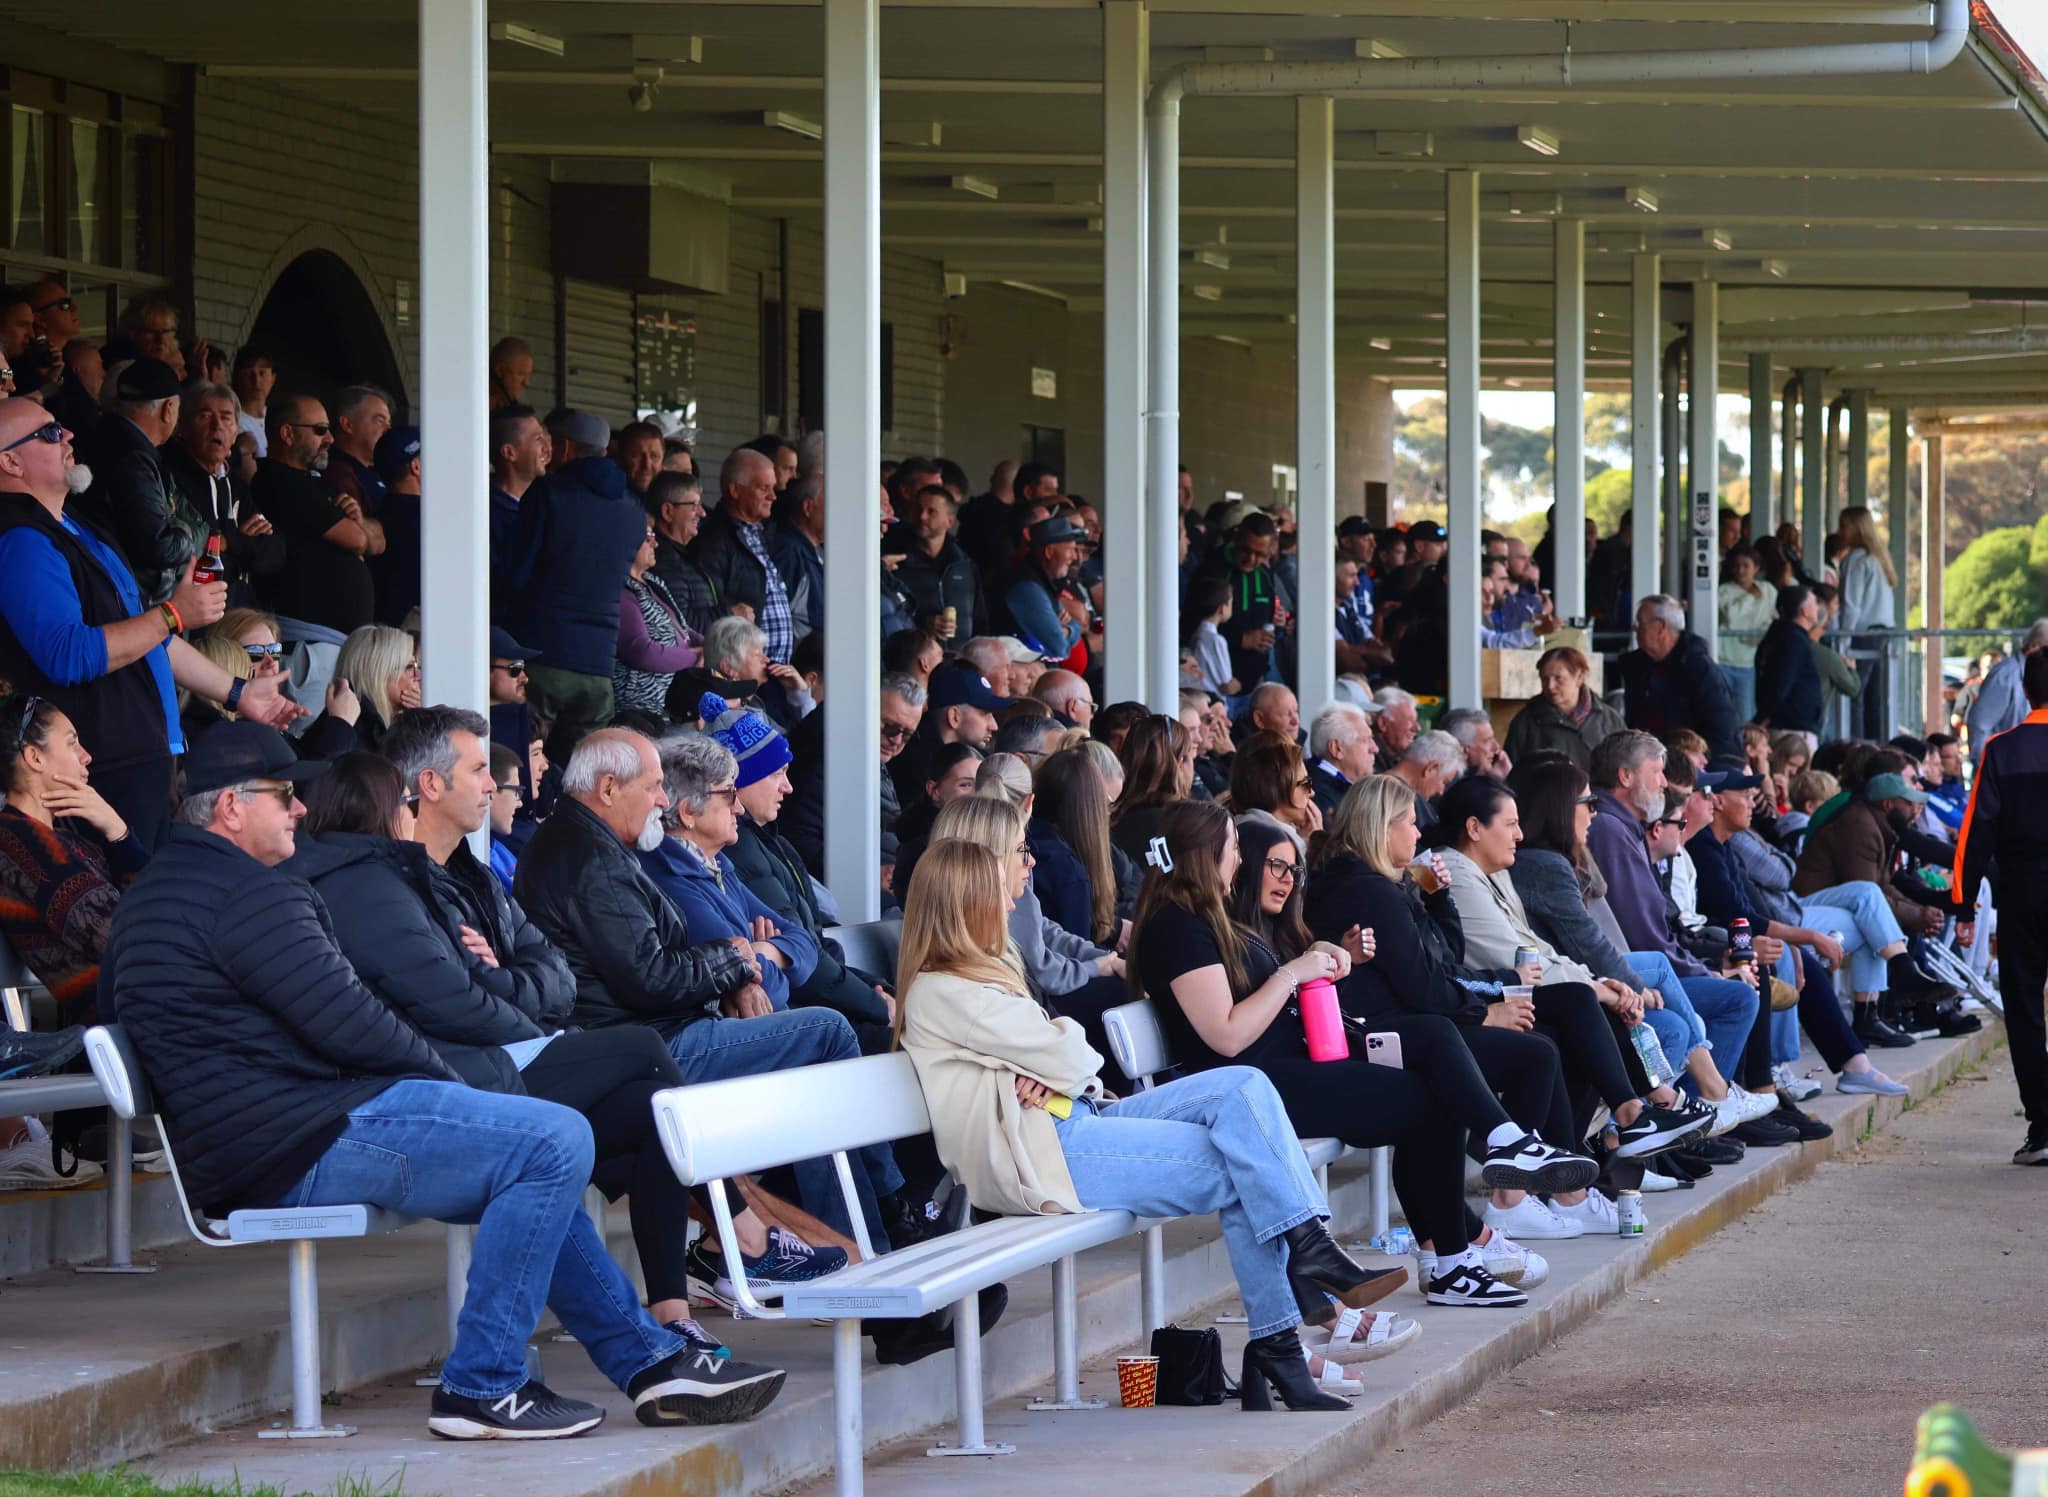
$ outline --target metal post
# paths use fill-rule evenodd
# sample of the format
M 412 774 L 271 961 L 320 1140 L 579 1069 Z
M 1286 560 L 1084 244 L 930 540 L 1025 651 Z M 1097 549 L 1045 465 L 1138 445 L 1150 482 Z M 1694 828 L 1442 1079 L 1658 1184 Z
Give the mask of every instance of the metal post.
M 1372 1149 L 1370 1159 L 1370 1215 L 1371 1237 L 1381 1237 L 1389 1230 L 1391 1207 L 1391 1146 L 1379 1146 Z
M 73 1272 L 88 1275 L 111 1274 L 147 1274 L 156 1272 L 155 1264 L 136 1264 L 132 1260 L 133 1183 L 134 1179 L 132 1122 L 110 1107 L 107 1111 L 108 1145 L 104 1175 L 107 1185 L 107 1252 L 105 1264 L 76 1265 Z
M 826 756 L 826 875 L 847 924 L 879 917 L 880 828 L 874 809 L 880 800 L 879 699 L 872 685 L 879 678 L 880 545 L 876 518 L 880 460 L 880 251 L 879 0 L 826 0 L 824 79 L 825 482 L 827 509 L 826 673 L 843 688 L 828 694 L 824 707 L 828 740 L 849 750 Z
M 1823 566 L 1827 532 L 1824 461 L 1827 415 L 1822 396 L 1823 369 L 1809 367 L 1798 370 L 1801 382 L 1801 432 L 1803 449 L 1801 479 L 1802 501 L 1800 528 L 1804 567 L 1809 576 L 1818 577 Z
M 978 1297 L 970 1293 L 954 1307 L 954 1337 L 956 1388 L 957 1445 L 940 1444 L 927 1450 L 926 1455 L 937 1457 L 968 1456 L 997 1456 L 1015 1453 L 1015 1446 L 1004 1442 L 990 1443 L 985 1439 Z
M 1775 490 L 1773 470 L 1773 407 L 1775 394 L 1771 358 L 1768 352 L 1748 355 L 1749 393 L 1750 397 L 1749 532 L 1752 541 L 1768 536 L 1775 527 Z
M 1069 1255 L 1055 1261 L 1052 1267 L 1053 1325 L 1055 1387 L 1051 1399 L 1035 1399 L 1026 1406 L 1029 1411 L 1077 1411 L 1099 1409 L 1105 1406 L 1105 1400 L 1081 1397 L 1079 1383 L 1079 1360 L 1077 1322 L 1077 1278 L 1075 1257 Z
M 1446 173 L 1446 349 L 1449 627 L 1448 706 L 1480 708 L 1479 575 L 1479 532 L 1482 523 L 1481 446 L 1478 401 L 1481 373 L 1479 172 L 1455 169 Z
M 835 1485 L 836 1497 L 862 1497 L 864 1486 L 864 1445 L 862 1423 L 862 1377 L 863 1365 L 862 1322 L 855 1318 L 840 1318 L 833 1324 L 833 1381 Z
M 1155 1223 L 1142 1232 L 1140 1264 L 1142 1313 L 1146 1335 L 1166 1324 L 1164 1279 L 1165 1267 L 1162 1225 Z
M 1779 496 L 1777 514 L 1778 524 L 1791 523 L 1797 528 L 1799 518 L 1799 509 L 1795 482 L 1798 465 L 1797 437 L 1799 426 L 1798 398 L 1801 387 L 1800 377 L 1795 373 L 1781 388 L 1781 414 Z
M 1910 599 L 1906 585 L 1908 548 L 1911 445 L 1909 413 L 1907 407 L 1895 406 L 1888 411 L 1888 438 L 1889 454 L 1886 519 L 1892 562 L 1900 584 L 1893 589 L 1894 605 L 1893 627 L 1904 631 L 1908 620 Z
M 1846 478 L 1846 502 L 1852 505 L 1868 505 L 1869 455 L 1869 390 L 1853 390 L 1848 393 L 1848 435 L 1844 463 Z
M 1690 422 L 1690 476 L 1691 530 L 1687 592 L 1689 627 L 1706 642 L 1710 656 L 1717 654 L 1718 614 L 1718 575 L 1719 443 L 1717 426 L 1718 386 L 1718 284 L 1701 278 L 1692 287 Z
M 292 1404 L 290 1423 L 259 1431 L 259 1438 L 313 1439 L 345 1437 L 356 1433 L 354 1426 L 321 1424 L 321 1353 L 317 1290 L 316 1242 L 302 1237 L 288 1242 L 288 1283 Z
M 1585 289 L 1585 228 L 1583 220 L 1561 219 L 1554 224 L 1554 447 L 1555 505 L 1552 516 L 1554 542 L 1551 583 L 1557 615 L 1568 620 L 1586 615 L 1584 416 L 1586 294 Z
M 1938 634 L 1944 628 L 1945 510 L 1945 473 L 1943 439 L 1939 434 L 1925 437 L 1926 466 L 1923 482 L 1924 519 L 1921 534 L 1921 569 L 1922 625 L 1925 630 L 1923 704 L 1927 732 L 1946 727 L 1940 720 L 1944 705 L 1942 691 L 1942 647 Z
M 1630 418 L 1632 547 L 1631 560 L 1631 599 L 1638 600 L 1658 590 L 1659 535 L 1658 531 L 1661 428 L 1659 405 L 1659 377 L 1661 353 L 1660 256 L 1653 252 L 1638 252 L 1631 256 L 1631 414 Z
M 488 423 L 484 370 L 489 346 L 488 161 L 485 0 L 421 0 L 419 7 L 419 155 L 422 483 L 435 497 L 422 513 L 422 660 L 425 700 L 481 711 L 488 707 L 488 571 L 479 561 L 488 551 Z M 480 856 L 488 847 L 486 827 L 472 841 Z
M 1827 405 L 1824 440 L 1823 487 L 1825 491 L 1825 507 L 1832 512 L 1839 507 L 1840 485 L 1840 414 L 1846 408 L 1843 399 L 1838 396 Z
M 1145 701 L 1156 711 L 1171 715 L 1178 711 L 1178 499 L 1180 374 L 1179 361 L 1179 152 L 1180 104 L 1175 98 L 1147 111 L 1146 340 L 1147 344 L 1145 452 L 1150 476 L 1145 493 L 1148 545 L 1146 574 L 1150 583 Z
M 1103 7 L 1103 102 L 1104 430 L 1103 468 L 1106 626 L 1105 701 L 1145 700 L 1147 602 L 1145 460 L 1143 441 L 1145 317 L 1144 113 L 1149 59 L 1149 12 L 1143 0 L 1107 0 Z
M 1322 96 L 1297 98 L 1297 515 L 1300 545 L 1297 606 L 1298 694 L 1301 717 L 1306 723 L 1334 697 L 1336 670 L 1335 633 L 1335 438 L 1334 99 Z
M 1663 363 L 1663 498 L 1662 592 L 1674 597 L 1683 597 L 1683 552 L 1689 529 L 1685 512 L 1683 472 L 1686 445 L 1681 403 L 1687 379 L 1685 354 L 1686 340 L 1681 336 L 1666 347 Z

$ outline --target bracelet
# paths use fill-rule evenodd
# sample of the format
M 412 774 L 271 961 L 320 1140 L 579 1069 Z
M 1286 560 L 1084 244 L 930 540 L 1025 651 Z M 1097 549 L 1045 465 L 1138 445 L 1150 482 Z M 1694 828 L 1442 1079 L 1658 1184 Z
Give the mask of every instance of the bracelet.
M 235 677 L 223 701 L 223 706 L 226 711 L 232 712 L 237 711 L 245 688 L 248 684 L 246 679 L 241 677 Z
M 185 632 L 181 615 L 172 603 L 168 599 L 157 606 L 165 621 L 171 635 L 181 635 Z

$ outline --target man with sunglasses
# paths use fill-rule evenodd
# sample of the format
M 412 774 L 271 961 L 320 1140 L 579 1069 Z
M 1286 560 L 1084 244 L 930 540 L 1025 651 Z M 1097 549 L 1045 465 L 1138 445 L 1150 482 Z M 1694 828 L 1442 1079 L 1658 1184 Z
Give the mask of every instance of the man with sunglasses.
M 257 589 L 264 605 L 280 615 L 348 633 L 374 619 L 374 586 L 366 559 L 374 549 L 371 532 L 328 492 L 322 478 L 333 449 L 333 430 L 323 403 L 309 396 L 291 395 L 271 400 L 267 415 L 267 455 L 259 464 L 252 494 L 256 508 L 285 540 L 285 564 Z
M 33 311 L 35 334 L 47 344 L 53 354 L 61 355 L 69 342 L 80 334 L 81 328 L 76 302 L 61 279 L 51 276 L 39 280 L 28 287 L 27 292 Z
M 49 699 L 70 717 L 94 758 L 94 786 L 116 808 L 142 846 L 155 847 L 168 829 L 173 757 L 185 751 L 175 688 L 182 687 L 258 721 L 284 727 L 302 712 L 279 694 L 280 677 L 240 681 L 191 648 L 181 635 L 219 620 L 226 607 L 225 585 L 195 586 L 189 561 L 166 602 L 146 607 L 133 576 L 114 546 L 66 513 L 67 500 L 91 480 L 73 456 L 69 432 L 30 399 L 0 400 L 0 674 L 18 689 Z

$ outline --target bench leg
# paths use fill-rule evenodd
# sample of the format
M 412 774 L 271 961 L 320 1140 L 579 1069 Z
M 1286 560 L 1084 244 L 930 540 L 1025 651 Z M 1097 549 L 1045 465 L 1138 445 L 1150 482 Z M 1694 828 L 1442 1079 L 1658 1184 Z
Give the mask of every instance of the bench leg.
M 1383 1237 L 1389 1229 L 1391 1202 L 1391 1147 L 1379 1146 L 1371 1150 L 1370 1169 L 1370 1220 L 1372 1237 Z
M 1077 1324 L 1077 1279 L 1075 1258 L 1071 1255 L 1058 1259 L 1052 1266 L 1053 1288 L 1055 1387 L 1052 1399 L 1037 1399 L 1026 1405 L 1030 1411 L 1073 1411 L 1099 1409 L 1105 1406 L 1104 1399 L 1082 1398 L 1079 1387 L 1079 1366 Z
M 1165 1267 L 1163 1240 L 1163 1224 L 1155 1223 L 1141 1233 L 1141 1304 L 1146 1336 L 1166 1324 L 1164 1277 Z
M 954 1307 L 958 1444 L 933 1446 L 925 1454 L 935 1457 L 966 1456 L 997 1456 L 1016 1453 L 1014 1444 L 986 1442 L 983 1422 L 981 1358 L 978 1295 L 970 1294 Z
M 108 1111 L 108 1149 L 105 1176 L 107 1187 L 107 1262 L 103 1265 L 78 1266 L 74 1272 L 85 1274 L 145 1274 L 157 1271 L 154 1264 L 136 1264 L 132 1261 L 133 1171 L 132 1124 L 110 1107 Z
M 466 1295 L 466 1282 L 471 1259 L 473 1228 L 464 1225 L 447 1224 L 444 1237 L 445 1279 L 445 1307 L 447 1343 L 451 1353 L 458 1334 L 460 1314 Z M 438 1369 L 416 1378 L 415 1385 L 421 1387 L 439 1387 L 440 1373 Z M 538 1354 L 537 1348 L 529 1346 L 529 1374 L 539 1376 L 532 1368 Z
M 862 1327 L 859 1319 L 844 1318 L 834 1321 L 833 1338 L 834 1438 L 837 1497 L 862 1497 L 864 1489 L 863 1470 L 864 1453 L 862 1423 Z
M 355 1434 L 354 1426 L 321 1424 L 321 1377 L 320 1330 L 317 1299 L 316 1243 L 303 1237 L 288 1243 L 289 1267 L 290 1347 L 292 1378 L 291 1424 L 260 1431 L 260 1438 L 336 1438 Z

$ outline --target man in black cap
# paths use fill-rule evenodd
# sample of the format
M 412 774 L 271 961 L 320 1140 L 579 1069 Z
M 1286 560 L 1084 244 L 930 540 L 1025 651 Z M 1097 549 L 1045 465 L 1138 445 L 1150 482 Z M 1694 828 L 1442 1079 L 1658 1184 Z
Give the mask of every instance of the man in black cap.
M 329 495 L 322 477 L 332 451 L 332 431 L 323 403 L 307 395 L 287 395 L 270 400 L 267 413 L 267 456 L 260 462 L 252 490 L 253 503 L 285 540 L 285 565 L 258 584 L 258 595 L 275 613 L 346 634 L 374 619 L 374 587 L 366 559 L 375 549 L 370 532 Z
M 376 497 L 376 520 L 384 538 L 384 548 L 369 559 L 375 594 L 376 621 L 402 628 L 422 600 L 421 430 L 415 426 L 399 426 L 387 430 L 375 445 L 373 468 L 382 489 Z
M 1033 524 L 1028 533 L 1028 550 L 1003 598 L 1019 633 L 1047 657 L 1065 661 L 1081 642 L 1088 627 L 1085 601 L 1061 585 L 1076 565 L 1087 532 L 1068 518 L 1052 515 Z
M 198 553 L 189 533 L 177 523 L 175 486 L 158 450 L 177 428 L 180 405 L 179 382 L 169 366 L 153 358 L 138 358 L 119 370 L 107 418 L 98 423 L 79 456 L 92 473 L 92 484 L 73 506 L 73 513 L 114 542 L 125 557 L 146 602 L 157 603 L 170 596 L 184 565 Z

